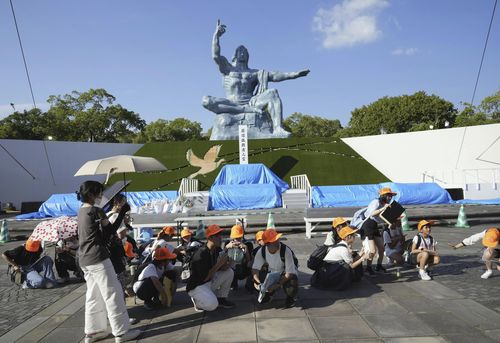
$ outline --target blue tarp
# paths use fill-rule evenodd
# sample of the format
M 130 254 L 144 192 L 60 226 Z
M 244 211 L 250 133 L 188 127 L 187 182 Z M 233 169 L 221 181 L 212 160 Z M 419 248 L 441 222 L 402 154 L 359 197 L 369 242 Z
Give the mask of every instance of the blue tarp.
M 213 210 L 224 210 L 247 209 L 261 209 L 281 207 L 282 203 L 281 194 L 275 185 L 271 184 L 242 184 L 238 185 L 225 185 L 211 186 L 208 209 Z
M 68 194 L 54 194 L 49 197 L 49 199 L 42 204 L 38 212 L 36 212 L 20 215 L 15 218 L 19 219 L 37 219 L 49 217 L 70 216 L 76 216 L 81 205 L 81 201 L 78 201 L 75 193 Z M 124 192 L 127 196 L 127 200 L 131 207 L 140 207 L 149 202 L 165 199 L 175 200 L 177 197 L 177 191 L 152 191 L 148 192 Z
M 493 205 L 500 205 L 500 198 L 496 198 L 494 199 L 483 199 L 479 200 L 465 199 L 456 201 L 456 203 L 461 204 L 474 204 Z
M 447 191 L 434 183 L 388 183 L 357 185 L 327 186 L 318 186 L 312 187 L 312 207 L 337 207 L 360 206 L 367 206 L 370 201 L 378 197 L 378 190 L 383 187 L 390 187 L 397 194 L 395 200 L 404 205 L 433 204 L 447 204 L 452 203 L 452 199 Z
M 268 168 L 262 164 L 251 164 L 241 165 L 225 165 L 221 170 L 210 190 L 208 210 L 259 209 L 282 207 L 281 194 L 289 188 L 288 184 L 282 180 Z
M 273 184 L 277 187 L 279 192 L 282 193 L 288 189 L 289 189 L 289 185 L 282 180 L 267 167 L 263 164 L 230 164 L 223 167 L 214 182 L 212 186 L 225 185 L 250 184 Z

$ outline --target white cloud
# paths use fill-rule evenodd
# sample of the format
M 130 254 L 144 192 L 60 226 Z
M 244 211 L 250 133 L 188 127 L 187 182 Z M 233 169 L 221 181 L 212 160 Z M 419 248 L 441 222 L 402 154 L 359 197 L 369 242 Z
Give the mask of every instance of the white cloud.
M 409 56 L 414 55 L 419 52 L 418 48 L 397 48 L 390 53 L 393 55 L 399 56 L 404 55 Z
M 372 42 L 378 39 L 382 33 L 377 26 L 377 15 L 381 9 L 389 5 L 388 0 L 343 0 L 342 4 L 337 4 L 330 8 L 320 8 L 313 19 L 313 31 L 319 32 L 322 36 L 322 45 L 326 48 L 337 48 Z

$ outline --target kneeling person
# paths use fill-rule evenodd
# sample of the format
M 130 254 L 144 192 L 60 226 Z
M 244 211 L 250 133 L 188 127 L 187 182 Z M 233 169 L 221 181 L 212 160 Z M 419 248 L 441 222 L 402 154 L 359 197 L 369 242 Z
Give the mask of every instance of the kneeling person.
M 40 257 L 43 251 L 40 241 L 28 239 L 25 244 L 14 249 L 5 251 L 2 256 L 15 270 L 21 270 L 23 279 L 24 279 L 23 288 L 52 288 L 57 284 L 53 269 L 53 260 L 48 256 Z
M 137 281 L 133 284 L 133 289 L 139 299 L 143 300 L 146 309 L 153 309 L 160 304 L 160 297 L 162 306 L 167 306 L 169 297 L 163 285 L 163 278 L 169 276 L 165 276 L 168 264 L 177 257 L 166 248 L 157 248 L 152 255 L 152 262 L 145 267 L 140 274 Z
M 191 274 L 187 282 L 186 289 L 193 302 L 196 311 L 213 311 L 218 307 L 231 308 L 235 306 L 233 303 L 227 300 L 234 274 L 233 270 L 230 268 L 229 261 L 227 254 L 222 254 L 222 230 L 218 225 L 212 224 L 205 231 L 205 235 L 207 239 L 207 243 L 196 251 L 191 262 Z
M 295 305 L 296 297 L 298 290 L 298 273 L 297 268 L 292 250 L 287 246 L 280 242 L 279 238 L 283 235 L 278 233 L 273 229 L 268 229 L 264 231 L 262 238 L 265 245 L 258 250 L 255 256 L 252 268 L 254 283 L 259 286 L 260 290 L 258 299 L 259 303 L 269 302 L 276 291 L 282 286 L 287 296 L 285 304 L 286 307 L 291 307 Z M 265 264 L 267 264 L 268 272 L 265 276 L 264 280 L 258 275 Z
M 316 286 L 337 290 L 344 290 L 350 285 L 352 281 L 359 281 L 363 274 L 363 269 L 362 264 L 368 255 L 359 255 L 353 254 L 351 247 L 355 239 L 355 233 L 359 230 L 346 226 L 339 230 L 338 235 L 342 240 L 329 250 L 324 259 L 325 265 L 313 275 L 311 283 Z

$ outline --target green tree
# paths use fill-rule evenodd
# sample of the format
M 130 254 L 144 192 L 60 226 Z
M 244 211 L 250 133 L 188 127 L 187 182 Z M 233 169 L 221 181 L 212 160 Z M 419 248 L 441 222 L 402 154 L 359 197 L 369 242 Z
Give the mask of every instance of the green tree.
M 57 96 L 51 95 L 47 101 L 52 105 L 48 112 L 51 117 L 56 118 L 55 124 L 60 124 L 63 128 L 62 137 L 58 137 L 59 128 L 53 126 L 54 136 L 58 139 L 67 140 L 101 142 L 116 142 L 131 141 L 133 136 L 144 128 L 146 122 L 141 119 L 139 115 L 122 107 L 121 105 L 112 105 L 116 98 L 103 89 L 90 89 L 89 91 L 81 93 L 76 91 L 62 96 Z
M 455 123 L 455 126 L 459 127 L 479 125 L 492 124 L 500 122 L 500 91 L 497 91 L 496 93 L 489 96 L 485 97 L 482 101 L 478 106 L 474 106 L 469 103 L 463 103 L 464 108 L 457 116 Z
M 333 137 L 342 127 L 339 120 L 331 120 L 324 118 L 304 114 L 295 112 L 284 120 L 283 125 L 286 130 L 290 132 L 295 137 Z
M 171 121 L 159 119 L 146 125 L 139 139 L 148 142 L 178 141 L 194 140 L 198 140 L 202 139 L 201 133 L 202 129 L 200 122 L 193 122 L 184 118 L 176 118 Z
M 414 131 L 428 129 L 432 125 L 433 128 L 444 128 L 447 121 L 450 126 L 454 124 L 456 113 L 457 112 L 452 103 L 441 98 L 435 95 L 427 95 L 425 92 L 421 91 L 411 95 L 405 95 L 393 97 L 384 97 L 368 105 L 353 110 L 349 125 L 349 129 L 343 135 L 348 132 L 350 136 L 375 135 L 380 134 L 382 130 L 388 133 L 392 133 Z
M 45 114 L 40 109 L 36 108 L 31 110 L 20 112 L 16 111 L 12 114 L 0 120 L 0 138 L 9 139 L 16 139 L 39 140 L 46 138 L 47 134 L 46 126 L 47 124 L 47 118 L 45 118 Z

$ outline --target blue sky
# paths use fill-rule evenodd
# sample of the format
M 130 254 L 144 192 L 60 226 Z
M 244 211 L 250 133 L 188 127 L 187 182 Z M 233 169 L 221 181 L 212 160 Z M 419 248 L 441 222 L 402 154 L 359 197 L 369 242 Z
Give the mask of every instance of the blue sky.
M 211 58 L 211 41 L 217 18 L 227 25 L 227 32 L 221 39 L 222 53 L 230 59 L 237 45 L 244 44 L 250 51 L 250 67 L 269 70 L 292 71 L 308 68 L 312 71 L 307 77 L 275 84 L 283 100 L 285 117 L 296 111 L 339 120 L 346 126 L 353 109 L 372 102 L 383 96 L 409 94 L 421 90 L 443 97 L 456 105 L 471 98 L 493 6 L 495 0 L 350 0 L 318 1 L 310 0 L 196 1 L 60 0 L 13 0 L 37 105 L 44 109 L 49 108 L 45 101 L 49 95 L 103 87 L 117 98 L 117 103 L 138 113 L 148 122 L 161 118 L 168 120 L 183 117 L 200 122 L 206 130 L 211 127 L 214 115 L 201 107 L 202 95 L 224 96 L 220 75 Z M 0 119 L 13 112 L 8 103 L 14 103 L 18 110 L 30 106 L 31 98 L 8 0 L 0 1 Z M 500 89 L 500 8 L 497 8 L 475 102 Z

